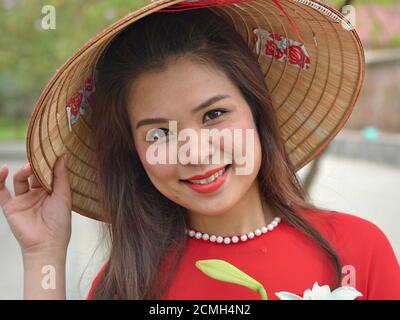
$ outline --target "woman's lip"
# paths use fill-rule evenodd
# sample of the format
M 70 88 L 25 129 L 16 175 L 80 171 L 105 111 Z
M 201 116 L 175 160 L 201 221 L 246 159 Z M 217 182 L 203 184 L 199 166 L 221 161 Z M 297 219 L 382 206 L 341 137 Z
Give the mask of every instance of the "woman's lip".
M 206 184 L 199 184 L 191 183 L 188 181 L 183 181 L 184 184 L 191 189 L 196 192 L 205 194 L 206 193 L 211 193 L 215 191 L 221 187 L 224 183 L 230 170 L 230 165 L 227 165 L 227 167 L 225 171 L 222 175 L 218 176 L 217 179 L 210 183 Z
M 209 171 L 207 172 L 203 175 L 196 175 L 186 179 L 180 179 L 181 181 L 194 180 L 200 180 L 205 179 L 211 176 L 215 173 L 221 170 L 229 165 L 230 164 L 223 166 Z

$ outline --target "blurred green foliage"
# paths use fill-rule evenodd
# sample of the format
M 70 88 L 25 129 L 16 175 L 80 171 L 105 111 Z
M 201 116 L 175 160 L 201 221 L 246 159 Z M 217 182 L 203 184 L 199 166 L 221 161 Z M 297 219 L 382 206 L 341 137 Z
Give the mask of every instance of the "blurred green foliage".
M 0 28 L 1 32 L 0 43 L 0 112 L 1 116 L 24 117 L 29 116 L 33 107 L 43 88 L 60 65 L 88 40 L 109 25 L 134 10 L 150 2 L 150 0 L 116 0 L 112 1 L 84 0 L 0 0 Z M 56 12 L 56 29 L 45 30 L 41 26 L 41 22 L 44 15 L 41 8 L 46 5 L 54 5 Z
M 6 118 L 2 117 L 4 118 L 0 118 L 0 142 L 6 141 L 17 140 L 23 140 L 26 138 L 27 126 L 28 124 L 26 119 L 14 118 Z

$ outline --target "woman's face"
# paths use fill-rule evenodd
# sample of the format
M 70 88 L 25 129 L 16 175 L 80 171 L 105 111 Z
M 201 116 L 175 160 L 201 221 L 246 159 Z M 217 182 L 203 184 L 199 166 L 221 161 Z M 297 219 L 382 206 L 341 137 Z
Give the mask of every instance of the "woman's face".
M 228 211 L 245 195 L 256 180 L 261 160 L 261 149 L 259 139 L 250 108 L 239 90 L 227 77 L 224 73 L 214 68 L 199 64 L 188 58 L 180 58 L 170 62 L 164 71 L 144 73 L 132 85 L 128 102 L 128 107 L 133 134 L 133 140 L 140 159 L 151 182 L 163 195 L 193 213 L 208 215 L 217 215 Z M 182 142 L 177 136 L 184 128 L 190 128 L 192 135 Z M 211 129 L 220 134 L 231 135 L 232 142 L 212 133 Z M 170 131 L 168 120 L 176 121 L 176 131 Z M 166 157 L 164 163 L 154 163 L 155 156 L 161 158 Z M 222 175 L 210 177 L 215 170 Z M 202 140 L 201 129 L 205 138 L 208 133 L 210 136 Z M 246 169 L 239 174 L 238 168 Z M 217 96 L 212 102 L 207 100 Z M 247 137 L 253 135 L 253 141 Z M 236 153 L 241 150 L 241 157 Z M 234 138 L 240 136 L 242 141 Z M 155 141 L 148 141 L 150 137 Z M 183 155 L 187 156 L 184 161 Z

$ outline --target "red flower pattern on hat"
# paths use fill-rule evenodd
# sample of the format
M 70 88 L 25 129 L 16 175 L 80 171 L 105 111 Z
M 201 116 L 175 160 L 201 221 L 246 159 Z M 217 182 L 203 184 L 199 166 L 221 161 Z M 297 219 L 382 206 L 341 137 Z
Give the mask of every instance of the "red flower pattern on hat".
M 81 104 L 83 96 L 83 94 L 81 90 L 80 90 L 76 92 L 75 93 L 68 101 L 67 106 L 71 107 L 71 114 L 75 116 L 77 115 L 79 111 L 79 107 Z
M 307 69 L 310 67 L 311 59 L 303 43 L 287 38 L 279 34 L 273 33 L 263 29 L 253 29 L 254 36 L 252 38 L 252 42 L 254 47 L 253 51 L 259 55 L 264 55 L 282 62 L 286 62 L 292 65 L 297 66 L 303 69 Z
M 289 47 L 289 63 L 298 65 L 303 68 L 305 64 L 309 63 L 310 60 L 308 56 L 306 56 L 299 46 L 295 45 L 293 45 Z
M 94 79 L 90 78 L 86 80 L 85 83 L 85 91 L 93 91 L 93 82 L 92 80 Z
M 282 35 L 276 34 L 277 33 L 273 33 L 272 32 L 271 37 L 273 40 L 282 41 L 282 37 L 283 39 Z
M 266 42 L 265 47 L 265 51 L 266 55 L 269 55 L 274 57 L 277 59 L 281 59 L 284 54 L 278 47 L 276 43 L 272 40 L 270 40 Z
M 68 120 L 71 125 L 75 124 L 79 119 L 80 115 L 84 114 L 87 107 L 93 105 L 94 97 L 95 86 L 95 82 L 97 75 L 97 70 L 95 70 L 92 76 L 88 77 L 78 89 L 67 102 L 67 107 L 66 105 Z

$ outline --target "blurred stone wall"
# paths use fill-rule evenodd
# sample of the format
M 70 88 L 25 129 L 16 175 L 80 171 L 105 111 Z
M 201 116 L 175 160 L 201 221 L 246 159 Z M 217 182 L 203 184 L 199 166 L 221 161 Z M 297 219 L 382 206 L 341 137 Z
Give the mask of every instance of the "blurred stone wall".
M 346 124 L 345 128 L 349 129 L 358 130 L 368 126 L 376 127 L 380 131 L 392 133 L 400 133 L 400 50 L 395 50 L 382 55 L 382 57 L 371 57 L 366 69 L 365 81 L 354 111 Z

